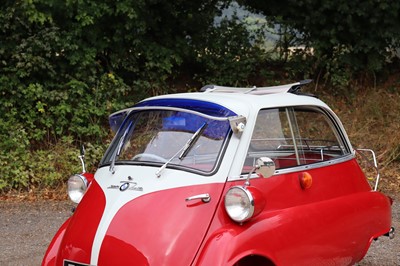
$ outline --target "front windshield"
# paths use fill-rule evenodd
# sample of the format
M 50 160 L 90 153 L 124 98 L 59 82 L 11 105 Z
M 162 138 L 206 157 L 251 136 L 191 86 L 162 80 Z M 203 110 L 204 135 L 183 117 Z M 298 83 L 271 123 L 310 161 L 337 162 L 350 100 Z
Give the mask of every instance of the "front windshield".
M 216 166 L 225 142 L 230 131 L 229 120 L 215 120 L 209 117 L 205 117 L 188 112 L 171 110 L 146 110 L 144 111 L 136 111 L 130 114 L 121 127 L 102 161 L 102 164 L 110 164 L 115 156 L 115 164 L 146 164 L 159 166 L 167 162 L 169 167 L 180 167 L 198 170 L 204 172 L 211 172 Z

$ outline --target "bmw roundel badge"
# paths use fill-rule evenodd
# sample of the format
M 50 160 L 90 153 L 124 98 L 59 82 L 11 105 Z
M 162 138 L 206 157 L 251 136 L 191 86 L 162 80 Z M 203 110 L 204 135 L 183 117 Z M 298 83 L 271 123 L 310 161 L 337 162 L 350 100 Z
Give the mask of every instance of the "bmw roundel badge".
M 126 182 L 122 184 L 119 189 L 120 191 L 124 191 L 128 189 L 130 185 L 130 183 L 128 182 Z

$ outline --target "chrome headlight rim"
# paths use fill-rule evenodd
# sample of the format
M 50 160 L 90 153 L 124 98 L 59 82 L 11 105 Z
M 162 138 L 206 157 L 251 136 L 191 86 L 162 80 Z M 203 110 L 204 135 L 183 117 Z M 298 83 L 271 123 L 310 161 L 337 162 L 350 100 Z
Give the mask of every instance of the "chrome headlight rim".
M 68 195 L 71 201 L 78 204 L 80 202 L 84 195 L 88 187 L 88 182 L 85 176 L 80 174 L 75 174 L 71 176 L 70 176 L 67 183 L 67 189 Z
M 252 218 L 255 210 L 254 202 L 254 198 L 252 194 L 246 187 L 238 186 L 234 186 L 229 189 L 226 194 L 224 203 L 226 212 L 231 219 L 236 222 L 241 223 L 245 222 Z M 241 198 L 239 206 L 237 205 L 236 206 L 229 202 L 229 197 L 235 196 L 235 192 L 241 194 Z M 240 206 L 242 203 L 244 203 L 244 206 Z M 239 209 L 242 207 L 242 210 Z

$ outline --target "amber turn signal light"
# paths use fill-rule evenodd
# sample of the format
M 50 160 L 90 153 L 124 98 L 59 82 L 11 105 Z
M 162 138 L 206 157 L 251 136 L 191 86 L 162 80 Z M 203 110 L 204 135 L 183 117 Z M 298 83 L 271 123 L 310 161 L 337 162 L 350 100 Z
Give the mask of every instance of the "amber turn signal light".
M 300 185 L 303 190 L 308 189 L 312 186 L 312 176 L 308 172 L 304 172 L 299 175 L 299 179 Z

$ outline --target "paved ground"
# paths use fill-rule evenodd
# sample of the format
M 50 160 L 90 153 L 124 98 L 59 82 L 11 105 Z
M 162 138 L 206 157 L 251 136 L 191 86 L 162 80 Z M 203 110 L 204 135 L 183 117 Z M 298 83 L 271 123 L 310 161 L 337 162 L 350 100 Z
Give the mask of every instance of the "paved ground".
M 40 265 L 43 256 L 49 243 L 59 227 L 71 214 L 71 209 L 73 205 L 68 202 L 58 202 L 54 201 L 44 202 L 21 202 L 15 203 L 7 201 L 5 202 L 0 202 L 0 265 L 5 266 Z
M 58 228 L 66 218 L 70 216 L 73 204 L 66 202 L 58 202 L 54 201 L 42 202 L 20 202 L 16 203 L 8 201 L 0 202 L 0 265 L 5 266 L 32 265 L 40 265 L 43 256 L 48 245 Z M 362 262 L 357 265 L 362 266 L 381 265 L 385 266 L 400 265 L 400 197 L 396 195 L 396 199 L 393 210 L 393 224 L 397 231 L 397 236 L 393 240 L 383 237 L 373 243 L 368 253 Z

